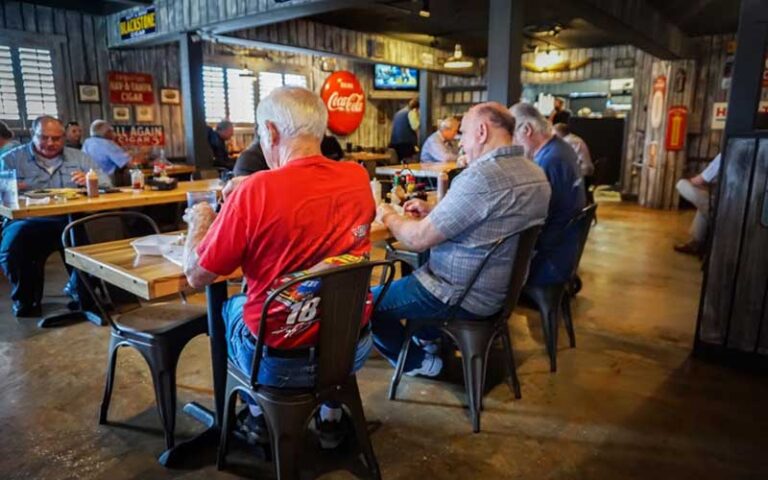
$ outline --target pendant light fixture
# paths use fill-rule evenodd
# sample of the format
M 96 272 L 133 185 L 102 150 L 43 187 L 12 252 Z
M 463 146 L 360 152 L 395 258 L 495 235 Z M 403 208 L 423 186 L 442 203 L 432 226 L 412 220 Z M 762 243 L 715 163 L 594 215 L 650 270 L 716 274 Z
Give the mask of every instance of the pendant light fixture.
M 473 61 L 465 57 L 464 59 L 461 45 L 457 43 L 455 47 L 454 53 L 452 57 L 449 57 L 443 65 L 446 69 L 464 69 L 469 68 L 473 66 Z

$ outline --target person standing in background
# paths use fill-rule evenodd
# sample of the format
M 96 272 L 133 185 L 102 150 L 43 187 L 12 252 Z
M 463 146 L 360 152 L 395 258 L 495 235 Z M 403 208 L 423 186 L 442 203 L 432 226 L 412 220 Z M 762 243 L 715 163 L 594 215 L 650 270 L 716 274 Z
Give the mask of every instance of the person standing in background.
M 718 154 L 700 174 L 690 179 L 680 179 L 676 187 L 680 195 L 696 207 L 697 211 L 690 228 L 690 238 L 687 242 L 674 245 L 674 250 L 680 253 L 695 255 L 702 254 L 705 243 L 709 225 L 710 192 L 712 187 L 717 183 L 721 164 L 721 154 Z
M 415 155 L 418 143 L 419 115 L 419 100 L 415 98 L 409 101 L 408 105 L 397 112 L 393 117 L 392 128 L 389 147 L 393 148 L 397 153 L 399 161 L 403 162 L 411 157 Z
M 577 135 L 571 132 L 569 126 L 564 123 L 556 123 L 553 128 L 556 135 L 562 139 L 572 147 L 576 153 L 577 157 L 577 161 L 583 178 L 588 201 L 590 203 L 594 203 L 593 197 L 590 188 L 593 183 L 593 177 L 595 168 L 591 156 L 589 149 L 585 141 Z
M 565 100 L 560 97 L 556 97 L 554 101 L 554 109 L 550 114 L 548 118 L 552 125 L 559 123 L 567 124 L 569 120 L 572 115 L 571 111 L 567 110 L 565 107 Z
M 82 147 L 82 128 L 77 121 L 68 121 L 65 126 L 65 146 L 70 148 L 81 149 Z

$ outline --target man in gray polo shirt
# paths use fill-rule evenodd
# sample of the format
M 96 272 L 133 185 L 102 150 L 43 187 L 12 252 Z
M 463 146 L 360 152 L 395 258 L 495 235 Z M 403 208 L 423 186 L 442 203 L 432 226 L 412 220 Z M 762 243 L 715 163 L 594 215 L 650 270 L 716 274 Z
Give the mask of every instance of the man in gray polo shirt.
M 430 250 L 429 262 L 409 276 L 394 282 L 375 312 L 372 323 L 375 346 L 394 366 L 404 339 L 404 328 L 399 320 L 406 318 L 411 322 L 445 317 L 462 293 L 486 252 L 500 238 L 545 222 L 551 191 L 546 175 L 538 166 L 524 158 L 522 148 L 512 145 L 516 121 L 502 104 L 490 102 L 472 107 L 463 118 L 461 144 L 468 159 L 468 167 L 453 182 L 447 194 L 439 204 L 432 209 L 424 201 L 414 200 L 405 203 L 406 216 L 400 216 L 388 205 L 379 206 L 378 217 L 405 248 L 419 252 Z M 502 309 L 517 243 L 510 242 L 495 253 L 458 310 L 459 319 L 476 319 L 492 315 Z M 442 360 L 433 348 L 411 348 L 404 371 L 410 374 L 437 376 L 442 368 Z M 380 288 L 372 290 L 378 298 Z

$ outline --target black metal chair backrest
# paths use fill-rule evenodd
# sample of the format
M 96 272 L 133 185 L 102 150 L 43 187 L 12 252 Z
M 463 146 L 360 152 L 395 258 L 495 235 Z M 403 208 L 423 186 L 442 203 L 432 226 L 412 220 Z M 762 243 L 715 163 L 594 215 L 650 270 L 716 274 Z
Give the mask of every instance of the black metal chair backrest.
M 576 275 L 581 258 L 587 241 L 591 226 L 593 223 L 596 215 L 597 205 L 596 203 L 587 206 L 575 217 L 570 221 L 566 228 L 577 228 L 579 232 L 578 243 L 578 253 L 573 268 L 572 277 Z
M 320 280 L 319 302 L 316 306 L 320 309 L 319 336 L 317 345 L 318 353 L 318 371 L 315 391 L 319 393 L 335 390 L 336 386 L 346 384 L 350 374 L 360 332 L 360 322 L 369 290 L 371 275 L 375 267 L 384 267 L 382 274 L 386 278 L 376 304 L 384 297 L 394 275 L 394 264 L 388 261 L 374 261 L 342 266 L 295 278 L 270 294 L 264 304 L 257 339 L 251 377 L 251 385 L 256 389 L 258 385 L 258 372 L 263 351 L 269 310 L 280 294 L 298 284 L 315 280 Z
M 448 316 L 449 320 L 455 320 L 455 315 L 465 298 L 474 286 L 488 262 L 493 255 L 500 247 L 516 238 L 519 238 L 515 257 L 510 276 L 510 286 L 508 290 L 504 308 L 510 314 L 519 295 L 526 276 L 533 248 L 540 232 L 543 226 L 540 225 L 534 225 L 520 232 L 516 232 L 503 237 L 494 242 L 491 247 L 487 252 L 471 277 L 469 282 L 456 304 L 452 308 Z M 513 296 L 516 301 L 510 305 L 510 300 Z
M 161 233 L 155 221 L 147 215 L 138 212 L 126 211 L 116 211 L 96 214 L 72 221 L 64 229 L 61 236 L 63 248 L 68 248 L 125 239 L 135 235 L 132 230 L 157 234 Z M 78 271 L 78 277 L 92 297 L 101 315 L 110 325 L 114 329 L 119 331 L 108 311 L 96 297 L 95 291 L 89 281 L 88 276 Z M 138 301 L 135 296 L 117 287 L 106 285 L 102 282 L 103 290 L 115 289 L 120 291 L 122 295 Z M 129 229 L 127 224 L 128 220 L 132 222 Z

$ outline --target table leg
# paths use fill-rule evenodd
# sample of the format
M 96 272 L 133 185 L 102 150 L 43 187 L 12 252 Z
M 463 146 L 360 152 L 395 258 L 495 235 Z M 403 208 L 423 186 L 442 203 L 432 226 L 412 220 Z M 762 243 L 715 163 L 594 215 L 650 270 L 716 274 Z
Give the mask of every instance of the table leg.
M 160 456 L 159 461 L 162 465 L 172 468 L 180 466 L 199 457 L 201 450 L 205 449 L 216 448 L 218 445 L 223 414 L 227 372 L 227 350 L 224 324 L 222 316 L 222 307 L 227 298 L 227 284 L 225 281 L 206 286 L 208 317 L 208 330 L 211 353 L 215 411 L 211 411 L 194 402 L 185 405 L 183 411 L 207 426 L 201 434 L 166 451 Z

